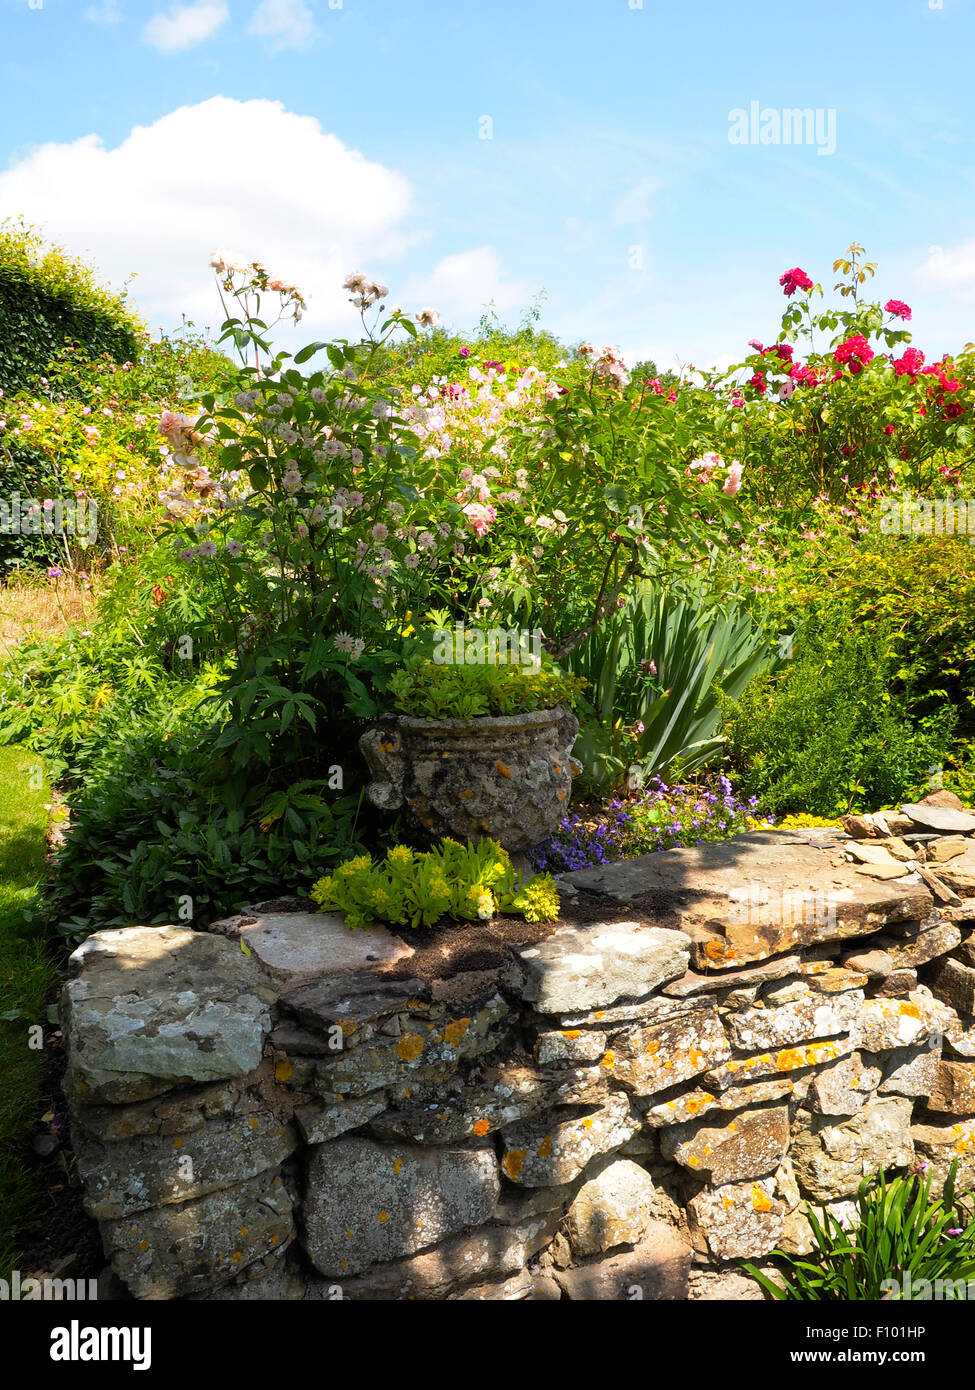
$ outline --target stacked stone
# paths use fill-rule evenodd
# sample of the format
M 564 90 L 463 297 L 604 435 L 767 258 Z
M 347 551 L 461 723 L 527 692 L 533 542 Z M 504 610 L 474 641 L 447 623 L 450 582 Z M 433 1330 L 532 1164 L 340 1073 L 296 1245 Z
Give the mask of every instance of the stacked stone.
M 89 1212 L 100 1221 L 107 1257 L 136 1298 L 237 1297 L 402 1299 L 665 1298 L 741 1296 L 734 1261 L 811 1248 L 805 1201 L 850 1218 L 859 1181 L 878 1170 L 904 1171 L 923 1158 L 940 1185 L 957 1156 L 962 1187 L 975 1185 L 975 929 L 975 817 L 957 808 L 926 805 L 850 824 L 845 832 L 766 832 L 565 876 L 564 889 L 632 908 L 631 918 L 562 926 L 534 945 L 513 950 L 506 966 L 432 981 L 409 977 L 412 948 L 382 928 L 354 934 L 329 915 L 255 909 L 207 933 L 164 927 L 97 933 L 76 954 L 63 1002 L 73 1134 Z M 902 870 L 897 876 L 862 873 L 864 846 L 890 853 Z M 831 910 L 798 916 L 781 906 L 796 891 Z M 743 911 L 742 885 L 761 884 L 759 911 Z M 951 827 L 909 831 L 914 826 L 951 809 Z M 964 850 L 948 855 L 944 841 L 959 838 Z M 896 857 L 899 839 L 915 857 Z

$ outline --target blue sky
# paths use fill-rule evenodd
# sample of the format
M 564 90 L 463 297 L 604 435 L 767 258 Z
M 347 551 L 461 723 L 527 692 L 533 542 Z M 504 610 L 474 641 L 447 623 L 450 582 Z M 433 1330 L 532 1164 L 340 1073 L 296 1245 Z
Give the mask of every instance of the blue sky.
M 541 321 L 571 342 L 586 337 L 665 364 L 737 361 L 749 337 L 773 337 L 784 301 L 777 277 L 796 264 L 829 287 L 832 261 L 856 238 L 879 264 L 878 293 L 913 305 L 915 342 L 931 355 L 975 339 L 975 107 L 970 96 L 975 0 L 817 0 L 816 5 L 613 0 L 183 0 L 0 0 L 0 216 L 22 213 L 78 252 L 87 252 L 116 284 L 137 271 L 131 291 L 153 325 L 217 322 L 207 260 L 215 244 L 261 259 L 312 296 L 299 337 L 352 328 L 340 278 L 356 268 L 382 278 L 404 308 L 436 307 L 450 326 L 469 330 L 492 298 L 503 318 L 516 321 L 538 291 L 546 292 Z M 835 152 L 820 155 L 816 144 L 732 144 L 729 115 L 756 102 L 760 111 L 808 109 L 835 123 Z

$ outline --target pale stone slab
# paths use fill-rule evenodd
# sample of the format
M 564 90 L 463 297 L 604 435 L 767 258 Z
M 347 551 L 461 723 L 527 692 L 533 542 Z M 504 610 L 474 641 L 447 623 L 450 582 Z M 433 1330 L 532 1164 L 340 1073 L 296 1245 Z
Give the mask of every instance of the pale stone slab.
M 934 806 L 929 804 L 908 804 L 901 807 L 902 813 L 908 816 L 914 823 L 939 832 L 968 834 L 975 830 L 975 816 L 969 812 L 951 807 Z
M 664 983 L 684 974 L 688 965 L 690 942 L 682 933 L 633 922 L 597 922 L 561 928 L 535 946 L 515 951 L 525 977 L 520 995 L 540 1012 L 558 1014 L 611 1005 L 622 999 L 639 999 Z
M 842 840 L 812 842 L 777 832 L 754 832 L 729 840 L 662 852 L 567 874 L 562 877 L 579 891 L 600 895 L 625 907 L 641 899 L 641 908 L 668 926 L 676 927 L 693 938 L 692 963 L 695 970 L 741 966 L 820 942 L 869 935 L 890 923 L 927 917 L 933 907 L 932 893 L 921 880 L 876 881 L 861 875 L 847 858 Z M 898 875 L 906 872 L 905 866 L 897 864 Z
M 289 988 L 296 988 L 328 975 L 379 968 L 413 956 L 414 950 L 379 924 L 368 930 L 350 931 L 341 915 L 329 913 L 276 913 L 264 915 L 240 928 L 240 938 L 271 975 Z

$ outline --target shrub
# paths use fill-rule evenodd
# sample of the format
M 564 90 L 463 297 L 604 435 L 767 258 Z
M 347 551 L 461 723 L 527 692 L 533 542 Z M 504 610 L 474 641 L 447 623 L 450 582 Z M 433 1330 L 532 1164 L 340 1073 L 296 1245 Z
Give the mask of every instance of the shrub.
M 54 858 L 54 878 L 38 915 L 55 922 L 63 935 L 76 941 L 94 930 L 144 923 L 191 922 L 199 928 L 259 897 L 307 889 L 323 871 L 359 845 L 356 830 L 358 797 L 343 797 L 327 802 L 315 786 L 292 785 L 284 802 L 265 809 L 263 819 L 226 780 L 226 768 L 213 762 L 213 729 L 199 725 L 170 733 L 141 721 L 116 731 L 105 755 L 90 767 L 83 787 L 71 799 L 71 831 Z
M 9 395 L 34 385 L 70 341 L 81 346 L 90 358 L 104 353 L 119 362 L 136 358 L 143 329 L 128 305 L 125 294 L 116 294 L 99 287 L 91 269 L 58 247 L 46 247 L 39 233 L 22 223 L 7 221 L 0 225 L 0 319 L 4 329 L 0 349 L 0 390 Z
M 736 702 L 725 703 L 725 727 L 730 763 L 740 777 L 742 789 L 779 814 L 802 812 L 825 817 L 892 804 L 926 787 L 931 769 L 945 761 L 958 712 L 945 703 L 932 714 L 915 715 L 916 690 L 901 637 L 885 623 L 859 627 L 845 608 L 824 606 L 814 613 L 807 613 L 794 641 L 792 660 L 778 673 L 758 677 Z

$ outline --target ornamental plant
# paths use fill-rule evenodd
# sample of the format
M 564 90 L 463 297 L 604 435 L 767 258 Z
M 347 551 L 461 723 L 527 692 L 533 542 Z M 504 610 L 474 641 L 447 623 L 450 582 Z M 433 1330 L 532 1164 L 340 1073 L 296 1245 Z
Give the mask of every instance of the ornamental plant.
M 316 776 L 325 726 L 343 748 L 348 740 L 341 727 L 376 715 L 392 673 L 416 645 L 414 617 L 438 603 L 449 617 L 539 627 L 545 648 L 555 656 L 572 649 L 621 605 L 630 586 L 669 550 L 671 564 L 705 556 L 731 524 L 741 467 L 684 468 L 673 455 L 693 456 L 696 437 L 668 396 L 626 399 L 627 370 L 613 350 L 584 347 L 568 387 L 529 367 L 513 379 L 484 364 L 470 368 L 466 387 L 440 382 L 407 395 L 382 375 L 385 348 L 396 332 L 413 336 L 436 327 L 436 311 L 423 309 L 411 320 L 399 308 L 386 310 L 387 288 L 357 273 L 345 281 L 364 323 L 361 342 L 313 343 L 293 356 L 273 345 L 269 334 L 282 317 L 299 318 L 305 302 L 296 288 L 272 277 L 258 261 L 245 264 L 220 252 L 213 261 L 228 310 L 222 339 L 238 351 L 241 365 L 232 391 L 203 393 L 197 416 L 166 412 L 159 424 L 167 442 L 165 503 L 180 560 L 211 576 L 220 594 L 216 615 L 236 659 L 220 693 L 229 718 L 216 750 L 231 749 L 235 767 L 300 765 L 301 775 Z M 321 354 L 325 364 L 306 375 L 300 368 Z M 269 325 L 262 306 L 277 301 L 277 316 Z
M 950 1300 L 968 1297 L 965 1282 L 975 1278 L 975 1220 L 972 1216 L 970 1195 L 958 1199 L 955 1189 L 959 1161 L 952 1162 L 941 1198 L 932 1199 L 932 1171 L 887 1179 L 883 1171 L 865 1178 L 858 1189 L 856 1219 L 848 1228 L 825 1207 L 820 1214 L 807 1202 L 806 1212 L 816 1247 L 808 1257 L 795 1257 L 776 1250 L 770 1258 L 781 1263 L 780 1281 L 774 1280 L 749 1263 L 743 1267 L 775 1301 L 870 1301 L 903 1298 L 902 1290 L 926 1280 L 929 1298 L 933 1282 L 941 1279 L 943 1295 Z
M 818 496 L 838 499 L 855 490 L 874 496 L 891 486 L 926 490 L 935 485 L 951 490 L 960 480 L 960 469 L 973 458 L 972 408 L 975 403 L 975 346 L 931 362 L 910 340 L 911 307 L 898 298 L 876 303 L 864 298 L 864 288 L 877 271 L 856 242 L 832 266 L 841 277 L 833 287 L 842 303 L 815 310 L 824 289 L 798 266 L 779 278 L 788 303 L 776 342 L 749 341 L 751 353 L 727 372 L 707 379 L 715 437 L 744 462 L 750 494 L 765 504 L 803 508 Z
M 417 852 L 401 844 L 389 850 L 383 860 L 374 861 L 368 854 L 352 858 L 313 885 L 311 895 L 321 909 L 343 911 L 348 929 L 367 928 L 378 920 L 401 926 L 432 926 L 445 917 L 474 921 L 490 920 L 498 911 L 522 915 L 528 922 L 554 921 L 559 915 L 559 895 L 553 880 L 546 873 L 525 880 L 513 867 L 506 851 L 492 839 L 465 845 L 446 839 L 427 852 Z
M 438 664 L 434 659 L 414 658 L 389 680 L 389 689 L 397 709 L 410 716 L 434 719 L 511 715 L 552 708 L 560 704 L 572 705 L 588 682 L 580 677 L 566 676 L 544 665 L 537 668 L 494 663 L 476 664 Z
M 625 797 L 614 797 L 604 806 L 577 810 L 564 817 L 554 834 L 530 852 L 537 869 L 563 872 L 597 866 L 623 858 L 726 839 L 750 830 L 770 828 L 774 818 L 760 816 L 757 797 L 744 799 L 734 792 L 728 779 L 720 774 L 713 782 L 666 784 L 657 776 Z

